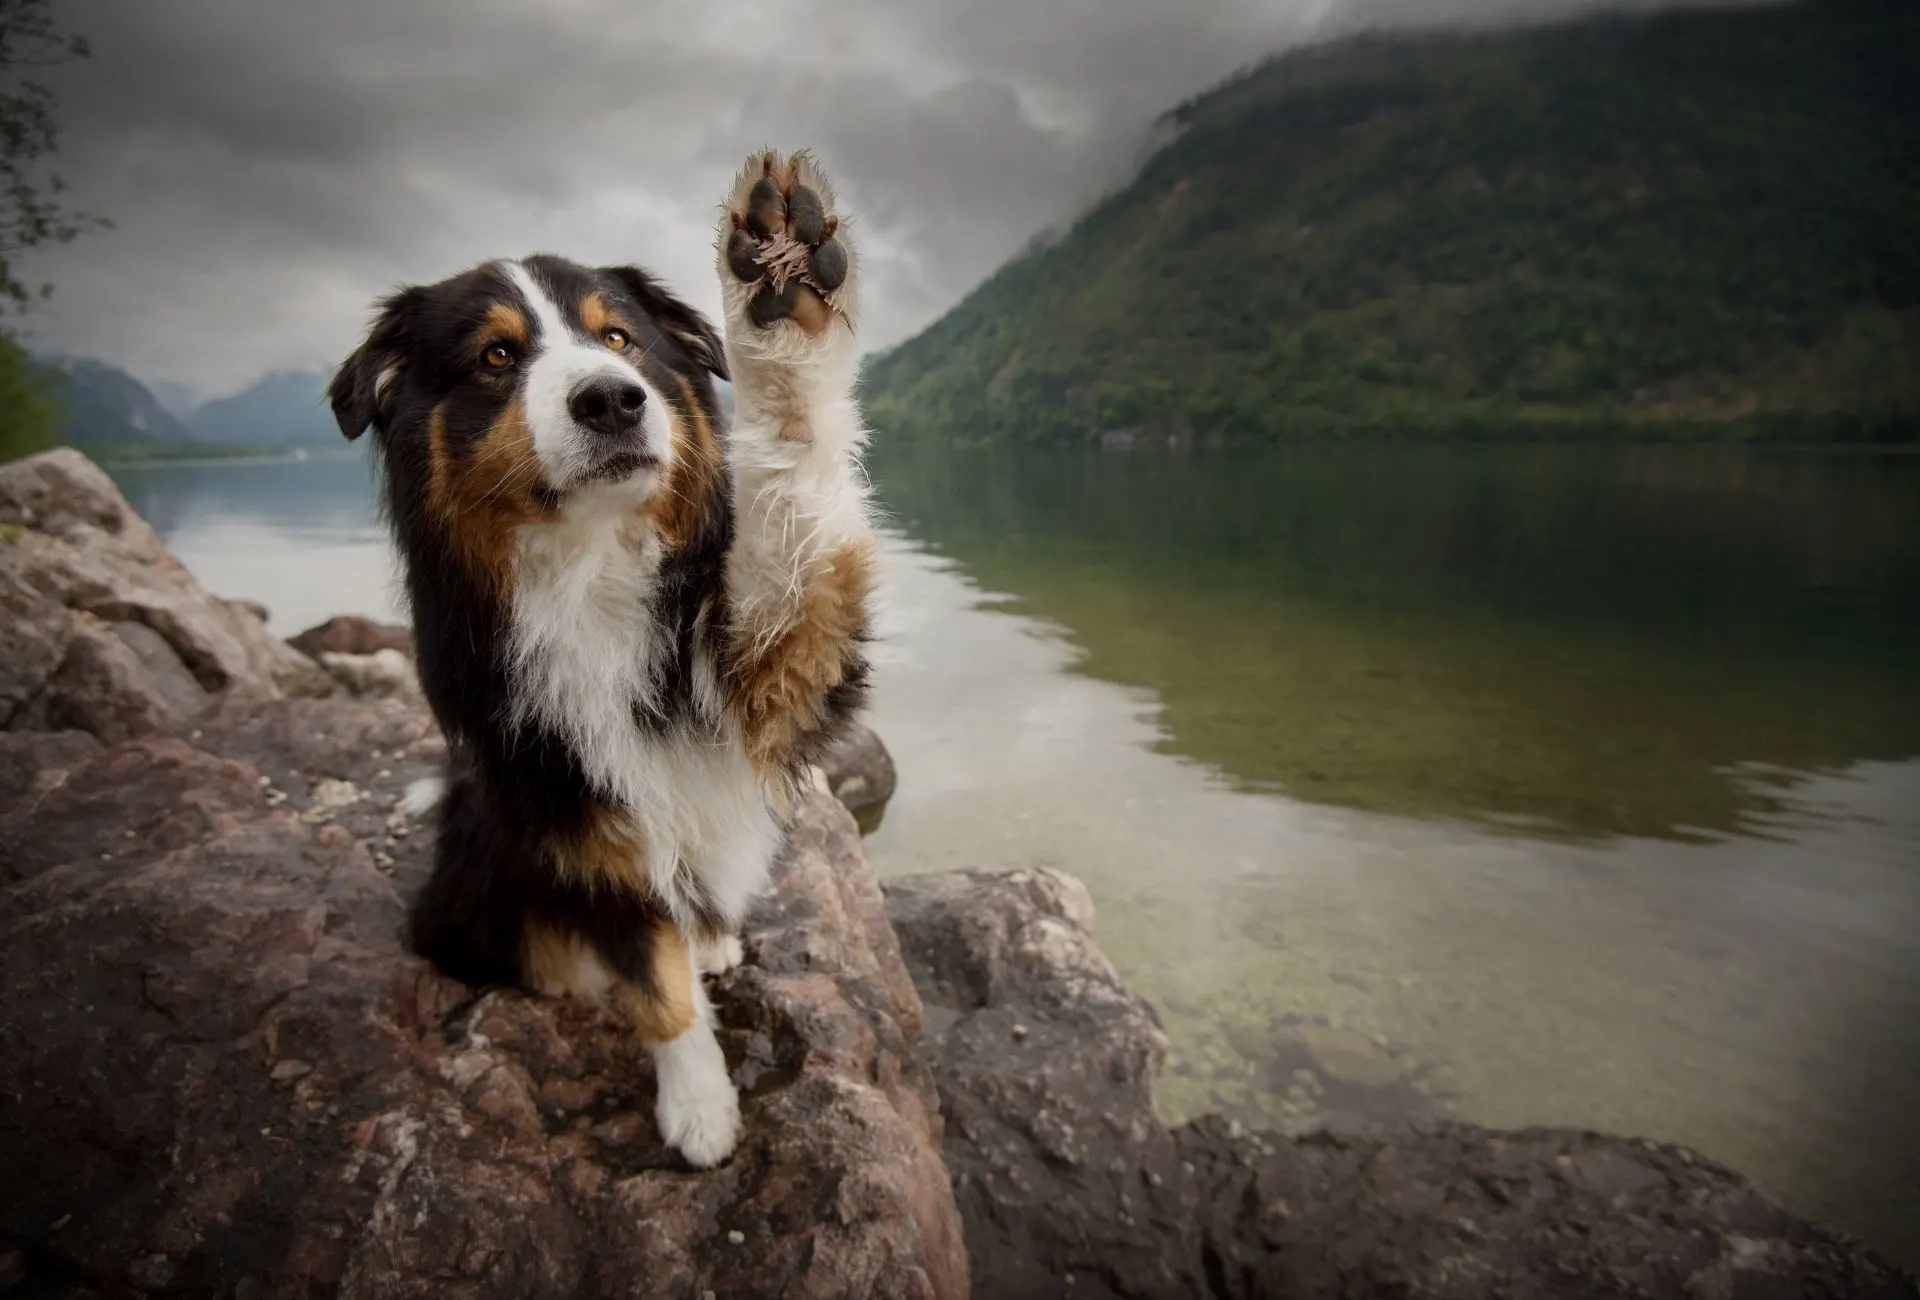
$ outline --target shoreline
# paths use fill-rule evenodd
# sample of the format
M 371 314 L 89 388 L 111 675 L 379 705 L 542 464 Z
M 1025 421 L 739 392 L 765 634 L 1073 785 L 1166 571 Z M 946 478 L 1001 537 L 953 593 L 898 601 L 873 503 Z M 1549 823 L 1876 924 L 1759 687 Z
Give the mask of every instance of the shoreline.
M 1730 1294 L 1768 1285 L 1912 1300 L 1913 1279 L 1847 1235 L 1793 1217 L 1739 1176 L 1680 1147 L 1555 1129 L 1502 1133 L 1459 1124 L 1283 1139 L 1208 1118 L 1170 1130 L 1150 1110 L 1166 1034 L 1097 948 L 1086 887 L 1055 872 L 875 879 L 848 804 L 875 822 L 894 774 L 879 741 L 853 746 L 803 803 L 775 889 L 748 925 L 748 961 L 716 988 L 729 1058 L 746 1089 L 750 1143 L 730 1165 L 701 1175 L 678 1168 L 644 1122 L 653 1080 L 619 1024 L 586 1008 L 446 982 L 400 947 L 402 901 L 424 871 L 429 841 L 393 805 L 441 751 L 398 636 L 348 619 L 297 648 L 268 634 L 257 610 L 207 594 L 85 458 L 61 451 L 0 469 L 0 592 L 16 591 L 0 752 L 0 931 L 14 1049 L 0 1055 L 0 1155 L 27 1175 L 0 1187 L 0 1286 L 78 1279 L 113 1293 L 152 1294 L 177 1285 L 423 1295 L 452 1281 L 476 1299 L 613 1295 L 645 1275 L 686 1294 L 948 1297 L 979 1295 L 1285 1295 L 1527 1296 L 1572 1275 L 1621 1295 Z

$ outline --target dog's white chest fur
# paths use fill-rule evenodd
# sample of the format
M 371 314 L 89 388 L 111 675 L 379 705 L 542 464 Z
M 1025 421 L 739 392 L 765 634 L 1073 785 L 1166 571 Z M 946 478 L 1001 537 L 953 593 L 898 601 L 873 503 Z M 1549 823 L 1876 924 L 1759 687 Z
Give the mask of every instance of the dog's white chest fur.
M 691 918 L 682 871 L 690 872 L 709 901 L 732 923 L 763 884 L 779 838 L 762 783 L 748 758 L 737 728 L 719 705 L 707 649 L 696 652 L 696 720 L 663 730 L 636 722 L 636 711 L 656 713 L 673 647 L 671 632 L 656 625 L 651 601 L 664 553 L 660 542 L 631 510 L 586 509 L 555 524 L 522 527 L 518 537 L 509 647 L 514 723 L 538 723 L 566 740 L 596 792 L 624 808 L 641 832 L 648 880 L 678 921 Z

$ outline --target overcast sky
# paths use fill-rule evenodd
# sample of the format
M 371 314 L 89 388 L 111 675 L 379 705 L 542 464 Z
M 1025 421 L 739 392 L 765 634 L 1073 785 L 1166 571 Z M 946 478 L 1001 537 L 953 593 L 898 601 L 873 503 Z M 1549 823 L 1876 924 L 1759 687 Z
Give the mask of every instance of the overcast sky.
M 94 58 L 54 75 L 65 130 L 58 165 L 79 205 L 111 217 L 117 228 L 21 262 L 30 278 L 52 280 L 57 295 L 27 320 L 30 348 L 99 356 L 142 376 L 212 396 L 237 389 L 268 368 L 330 367 L 356 343 L 372 299 L 398 283 L 435 280 L 483 258 L 547 250 L 590 261 L 638 261 L 707 311 L 718 308 L 707 247 L 721 189 L 745 154 L 762 144 L 814 148 L 835 175 L 864 240 L 867 347 L 885 346 L 922 328 L 1030 238 L 1127 174 L 1157 113 L 1276 48 L 1359 23 L 1564 13 L 1577 0 L 557 0 L 57 0 L 66 24 L 94 42 Z

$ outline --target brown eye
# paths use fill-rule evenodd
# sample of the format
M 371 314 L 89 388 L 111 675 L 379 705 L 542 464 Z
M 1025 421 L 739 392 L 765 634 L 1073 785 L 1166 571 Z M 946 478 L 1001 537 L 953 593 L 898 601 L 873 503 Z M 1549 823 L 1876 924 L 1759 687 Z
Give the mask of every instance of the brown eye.
M 603 340 L 608 347 L 615 351 L 623 351 L 629 346 L 629 339 L 626 333 L 618 328 L 610 328 L 603 332 Z
M 497 343 L 489 346 L 483 354 L 484 364 L 491 369 L 503 369 L 512 365 L 514 358 L 512 353 L 506 346 Z

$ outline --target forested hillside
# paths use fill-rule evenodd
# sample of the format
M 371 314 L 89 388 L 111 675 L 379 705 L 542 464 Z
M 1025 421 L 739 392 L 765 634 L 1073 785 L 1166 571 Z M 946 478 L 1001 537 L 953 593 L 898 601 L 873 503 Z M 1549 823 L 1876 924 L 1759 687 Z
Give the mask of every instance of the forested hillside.
M 1011 262 L 933 327 L 867 365 L 869 416 L 885 433 L 966 441 L 1075 442 L 1122 430 L 1241 441 L 1358 434 L 1758 436 L 1912 439 L 1920 428 L 1920 5 L 1908 0 L 1818 0 L 1788 6 L 1595 19 L 1568 26 L 1469 35 L 1368 37 L 1286 54 L 1168 114 L 1175 133 L 1128 186 L 1088 212 L 1068 234 Z

